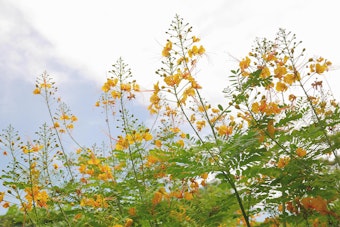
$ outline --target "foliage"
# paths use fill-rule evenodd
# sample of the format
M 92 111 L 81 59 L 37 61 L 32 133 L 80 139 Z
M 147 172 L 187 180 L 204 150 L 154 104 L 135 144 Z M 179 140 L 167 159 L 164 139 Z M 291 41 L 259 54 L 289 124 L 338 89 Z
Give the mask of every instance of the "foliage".
M 155 120 L 151 126 L 135 117 L 131 107 L 141 91 L 128 66 L 122 59 L 118 59 L 102 87 L 102 93 L 95 105 L 102 110 L 107 128 L 106 143 L 102 146 L 84 147 L 72 135 L 77 118 L 60 98 L 56 98 L 57 88 L 51 76 L 44 72 L 37 80 L 33 93 L 44 98 L 51 121 L 40 126 L 33 141 L 23 141 L 17 131 L 11 126 L 3 130 L 0 139 L 2 154 L 10 157 L 10 162 L 2 171 L 1 180 L 8 191 L 0 192 L 0 203 L 9 210 L 0 220 L 7 226 L 169 226 L 340 226 L 339 124 L 340 114 L 339 104 L 323 87 L 324 74 L 330 69 L 331 62 L 321 57 L 308 58 L 294 35 L 280 28 L 275 40 L 257 39 L 252 51 L 240 61 L 237 69 L 232 71 L 229 86 L 224 90 L 225 102 L 218 104 L 210 102 L 201 95 L 203 87 L 199 82 L 198 63 L 206 53 L 198 38 L 192 34 L 192 27 L 176 15 L 167 32 L 168 39 L 162 51 L 162 67 L 155 72 L 160 78 L 154 85 L 148 107 Z M 64 142 L 65 133 L 78 147 L 77 151 L 70 150 Z M 257 221 L 257 217 L 266 217 L 263 222 Z

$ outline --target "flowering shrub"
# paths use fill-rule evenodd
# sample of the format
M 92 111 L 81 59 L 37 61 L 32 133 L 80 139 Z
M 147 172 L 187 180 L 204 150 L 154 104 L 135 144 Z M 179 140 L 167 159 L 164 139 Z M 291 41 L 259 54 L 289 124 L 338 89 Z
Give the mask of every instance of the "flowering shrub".
M 258 39 L 253 50 L 239 62 L 239 66 L 230 77 L 230 83 L 224 91 L 225 102 L 220 104 L 213 103 L 201 95 L 204 85 L 199 83 L 198 72 L 199 60 L 205 56 L 205 49 L 198 38 L 192 34 L 192 27 L 176 15 L 167 33 L 168 38 L 162 51 L 162 67 L 156 71 L 160 79 L 155 82 L 147 109 L 156 118 L 152 126 L 136 118 L 129 105 L 142 92 L 127 64 L 119 58 L 102 87 L 102 94 L 94 105 L 103 110 L 107 127 L 107 145 L 86 147 L 79 144 L 72 133 L 78 119 L 61 99 L 56 97 L 57 88 L 52 77 L 45 73 L 38 77 L 33 93 L 42 97 L 45 101 L 51 121 L 41 126 L 33 141 L 23 141 L 16 130 L 11 126 L 3 130 L 0 139 L 2 154 L 12 159 L 3 170 L 1 180 L 8 191 L 0 192 L 0 204 L 9 211 L 1 219 L 5 226 L 20 224 L 27 226 L 199 226 L 311 226 L 336 226 L 340 225 L 339 168 L 339 104 L 323 88 L 323 76 L 330 68 L 332 62 L 321 57 L 308 59 L 295 36 L 280 28 L 275 40 Z M 74 151 L 68 149 L 63 140 L 66 133 L 79 148 Z M 265 217 L 264 222 L 257 221 L 256 217 Z

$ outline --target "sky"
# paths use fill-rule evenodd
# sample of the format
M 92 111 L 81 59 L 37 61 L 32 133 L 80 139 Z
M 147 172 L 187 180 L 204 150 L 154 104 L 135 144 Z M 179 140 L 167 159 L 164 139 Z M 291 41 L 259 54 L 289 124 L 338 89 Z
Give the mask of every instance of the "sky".
M 81 144 L 90 146 L 105 135 L 104 117 L 94 105 L 101 92 L 101 86 L 112 66 L 120 56 L 130 67 L 134 76 L 143 89 L 151 89 L 158 76 L 154 73 L 160 66 L 161 52 L 167 38 L 165 33 L 176 14 L 192 25 L 194 34 L 199 37 L 206 50 L 206 54 L 198 65 L 200 76 L 199 80 L 203 86 L 205 94 L 213 100 L 223 102 L 222 89 L 228 86 L 228 78 L 231 70 L 236 68 L 238 63 L 236 59 L 240 59 L 247 55 L 257 37 L 274 38 L 280 27 L 296 34 L 298 40 L 302 40 L 308 56 L 322 56 L 333 62 L 333 68 L 327 75 L 327 81 L 336 99 L 340 99 L 340 91 L 338 87 L 340 80 L 340 35 L 337 28 L 340 20 L 339 3 L 335 0 L 288 0 L 284 1 L 266 0 L 215 0 L 211 1 L 201 0 L 174 0 L 170 1 L 152 0 L 127 0 L 123 1 L 111 0 L 60 0 L 56 1 L 36 0 L 0 0 L 0 130 L 11 124 L 18 130 L 25 139 L 30 139 L 41 124 L 48 120 L 47 110 L 42 99 L 32 94 L 36 77 L 46 71 L 56 80 L 60 95 L 79 119 L 75 133 Z M 143 108 L 149 104 L 147 95 L 133 107 L 143 117 L 148 119 L 148 113 Z

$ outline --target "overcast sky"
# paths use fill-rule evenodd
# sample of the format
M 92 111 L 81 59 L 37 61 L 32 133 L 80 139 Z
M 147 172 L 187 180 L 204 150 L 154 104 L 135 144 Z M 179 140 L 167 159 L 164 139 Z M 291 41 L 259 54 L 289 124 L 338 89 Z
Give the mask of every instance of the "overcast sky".
M 267 0 L 173 0 L 169 1 L 155 0 L 126 0 L 122 1 L 112 0 L 60 0 L 56 1 L 38 0 L 0 0 L 0 130 L 11 124 L 19 130 L 24 139 L 30 139 L 41 124 L 48 120 L 47 111 L 41 98 L 32 94 L 36 77 L 46 71 L 54 77 L 60 90 L 60 96 L 69 104 L 73 113 L 79 117 L 78 130 L 76 134 L 81 144 L 90 146 L 105 136 L 104 118 L 94 104 L 101 92 L 100 88 L 113 64 L 120 56 L 129 64 L 135 77 L 144 89 L 150 89 L 157 78 L 154 72 L 160 66 L 161 52 L 166 39 L 165 32 L 169 27 L 171 21 L 177 13 L 193 26 L 194 34 L 200 37 L 207 52 L 201 62 L 199 80 L 210 98 L 220 101 L 222 97 L 221 91 L 228 85 L 227 79 L 231 70 L 238 66 L 234 58 L 241 59 L 250 51 L 255 39 L 261 37 L 274 38 L 280 27 L 297 34 L 297 40 L 302 40 L 309 56 L 320 55 L 332 61 L 334 66 L 327 79 L 336 99 L 340 99 L 340 91 L 338 87 L 340 83 L 340 34 L 338 30 L 340 18 L 340 8 L 337 0 L 287 0 L 283 1 Z M 144 98 L 135 108 L 140 115 L 147 119 L 148 113 L 141 107 L 148 105 L 148 98 Z
M 113 64 L 120 56 L 129 64 L 135 77 L 144 89 L 150 89 L 157 78 L 154 72 L 160 66 L 161 52 L 166 39 L 165 32 L 169 27 L 171 21 L 177 13 L 193 26 L 193 33 L 200 37 L 207 52 L 201 63 L 199 80 L 203 86 L 207 95 L 217 100 L 223 97 L 221 92 L 228 84 L 227 79 L 231 70 L 237 68 L 237 62 L 233 57 L 241 59 L 249 52 L 257 37 L 274 38 L 280 27 L 297 34 L 297 40 L 302 40 L 309 56 L 321 55 L 333 62 L 334 68 L 328 75 L 328 81 L 336 98 L 340 97 L 338 86 L 340 82 L 339 68 L 340 64 L 340 35 L 338 31 L 338 21 L 340 21 L 340 9 L 338 1 L 294 0 L 279 1 L 269 0 L 215 0 L 211 1 L 201 0 L 174 0 L 170 1 L 152 0 L 119 1 L 111 0 L 66 0 L 51 1 L 41 0 L 0 0 L 0 128 L 5 128 L 10 122 L 28 138 L 47 118 L 47 111 L 41 98 L 32 95 L 36 77 L 45 70 L 54 77 L 60 90 L 60 94 L 79 118 L 81 131 L 79 136 L 83 143 L 90 145 L 97 140 L 96 135 L 103 133 L 103 117 L 94 105 L 100 94 L 100 88 Z M 148 98 L 145 98 L 139 105 L 148 105 Z M 142 112 L 144 117 L 148 116 L 146 112 Z

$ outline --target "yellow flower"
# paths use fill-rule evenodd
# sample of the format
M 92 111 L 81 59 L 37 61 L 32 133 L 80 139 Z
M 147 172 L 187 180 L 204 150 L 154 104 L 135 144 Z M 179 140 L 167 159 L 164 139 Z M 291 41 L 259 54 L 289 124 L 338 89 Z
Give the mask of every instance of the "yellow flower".
M 205 48 L 201 45 L 198 50 L 198 54 L 201 55 L 205 53 Z
M 280 80 L 287 72 L 287 71 L 286 67 L 282 66 L 278 66 L 278 67 L 274 69 L 275 77 L 279 78 Z
M 39 94 L 41 93 L 41 91 L 39 88 L 35 88 L 33 92 L 33 94 L 36 94 L 34 95 Z
M 140 91 L 140 87 L 139 84 L 134 83 L 133 86 L 133 90 L 137 92 Z
M 200 112 L 204 112 L 205 111 L 205 107 L 201 105 L 199 106 L 198 107 L 198 111 Z
M 72 115 L 71 117 L 71 121 L 74 122 L 78 120 L 78 118 L 76 116 Z
M 2 208 L 6 208 L 10 207 L 10 206 L 9 202 L 5 202 L 2 206 L 4 207 Z
M 261 73 L 260 77 L 265 79 L 266 78 L 270 76 L 271 75 L 270 71 L 268 67 L 264 67 L 261 72 Z
M 155 146 L 159 148 L 162 146 L 162 141 L 158 140 L 155 140 Z
M 161 193 L 157 191 L 157 193 L 156 191 L 152 200 L 152 204 L 155 205 L 156 205 L 161 202 L 161 201 L 163 197 L 162 193 Z
M 273 137 L 275 133 L 275 128 L 273 122 L 274 124 L 273 120 L 271 120 L 268 122 L 267 129 L 270 136 L 271 137 Z
M 111 92 L 111 94 L 112 98 L 117 99 L 119 99 L 121 97 L 121 93 L 117 91 L 116 92 L 115 90 Z
M 125 91 L 129 91 L 127 92 L 131 91 L 131 84 L 121 84 L 120 88 L 121 86 L 121 90 Z
M 201 131 L 204 126 L 205 128 L 206 122 L 207 121 L 202 120 L 201 121 L 197 121 L 196 124 L 196 128 L 197 126 L 198 131 Z
M 133 222 L 133 220 L 129 218 L 127 218 L 125 222 L 125 223 L 124 227 L 128 227 L 132 226 Z
M 68 115 L 64 114 L 60 117 L 60 120 L 69 120 L 70 118 Z
M 47 83 L 44 83 L 40 84 L 40 87 L 43 88 L 51 88 L 52 86 L 52 85 Z
M 290 159 L 289 157 L 282 157 L 284 158 L 280 158 L 277 166 L 279 167 L 277 168 L 283 168 L 284 167 L 289 163 Z
M 280 92 L 283 92 L 287 90 L 288 88 L 286 84 L 282 82 L 278 81 L 280 82 L 277 82 L 276 86 L 276 90 Z
M 185 192 L 184 195 L 184 199 L 189 200 L 189 201 L 193 199 L 193 197 L 192 193 L 188 192 Z
M 28 149 L 26 146 L 22 147 L 23 151 L 25 154 L 30 153 L 37 152 L 43 148 L 43 145 L 39 145 L 38 144 L 34 145 L 30 148 L 32 149 Z
M 208 177 L 209 173 L 206 172 L 202 174 L 201 177 L 206 180 Z
M 295 75 L 293 74 L 287 74 L 283 79 L 285 83 L 290 84 L 288 85 L 292 85 L 296 80 Z
M 81 164 L 79 167 L 79 172 L 85 174 L 87 169 L 87 168 L 85 164 Z
M 146 166 L 149 167 L 153 165 L 158 162 L 160 162 L 160 159 L 152 155 L 148 155 L 150 156 L 147 156 L 147 161 Z
M 201 40 L 195 36 L 192 37 L 193 42 L 199 42 Z
M 181 81 L 181 79 L 179 74 L 173 74 L 175 75 L 170 75 L 165 77 L 164 80 L 164 81 L 167 85 L 172 87 L 176 85 L 178 86 Z
M 148 141 L 152 140 L 153 136 L 148 132 L 147 131 L 144 135 L 143 133 L 143 139 L 147 141 Z
M 233 131 L 233 127 L 231 126 L 222 125 L 218 127 L 215 128 L 218 130 L 218 134 L 222 136 L 226 135 L 227 136 L 231 135 Z
M 190 122 L 194 123 L 196 120 L 195 114 L 192 114 L 190 117 Z
M 88 159 L 88 164 L 91 165 L 98 165 L 100 162 L 100 160 L 96 158 L 95 154 L 92 152 L 91 151 L 90 157 L 91 155 L 91 159 L 89 161 Z
M 304 157 L 306 154 L 306 150 L 302 148 L 298 148 L 296 151 L 296 154 L 300 157 Z
M 250 66 L 250 64 L 251 60 L 247 57 L 243 59 L 242 60 L 239 64 L 239 65 L 241 69 L 241 71 L 243 71 Z
M 326 64 L 320 65 L 322 64 L 317 63 L 315 69 L 317 74 L 322 74 L 326 69 L 327 71 L 327 65 Z
M 172 127 L 174 128 L 170 128 L 170 131 L 174 133 L 179 133 L 181 131 L 180 128 L 176 127 Z
M 254 102 L 252 105 L 252 109 L 251 107 L 252 111 L 253 112 L 256 114 L 259 113 L 259 107 L 260 107 L 258 102 Z
M 136 208 L 135 207 L 131 207 L 131 209 L 130 207 L 128 211 L 129 215 L 134 216 L 136 215 Z
M 297 97 L 295 95 L 291 94 L 290 94 L 288 98 L 290 102 L 291 100 L 291 102 L 295 101 Z
M 4 192 L 0 192 L 0 204 L 2 202 L 5 194 Z
M 181 138 L 181 140 L 178 140 L 176 143 L 180 145 L 182 147 L 184 147 L 184 142 Z
M 172 43 L 169 39 L 166 45 L 163 49 L 162 54 L 162 56 L 166 57 L 170 56 L 170 52 L 172 48 Z

